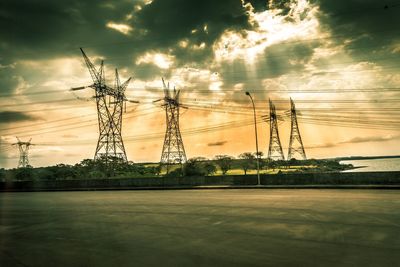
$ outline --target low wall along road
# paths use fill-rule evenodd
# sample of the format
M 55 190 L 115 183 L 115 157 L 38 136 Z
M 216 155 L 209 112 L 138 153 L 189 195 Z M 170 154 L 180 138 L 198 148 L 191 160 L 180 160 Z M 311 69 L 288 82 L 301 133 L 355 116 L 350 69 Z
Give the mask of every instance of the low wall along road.
M 236 175 L 234 176 L 216 176 L 194 177 L 169 177 L 135 178 L 101 179 L 79 180 L 32 181 L 0 182 L 0 191 L 36 191 L 69 190 L 91 190 L 114 189 L 156 188 L 176 188 L 183 187 L 187 188 L 203 186 L 251 186 L 257 184 L 257 175 Z M 332 186 L 371 185 L 380 186 L 378 185 L 400 186 L 400 172 L 363 172 L 357 173 L 314 173 L 292 174 L 261 175 L 261 184 L 265 186 L 325 186 L 323 185 Z

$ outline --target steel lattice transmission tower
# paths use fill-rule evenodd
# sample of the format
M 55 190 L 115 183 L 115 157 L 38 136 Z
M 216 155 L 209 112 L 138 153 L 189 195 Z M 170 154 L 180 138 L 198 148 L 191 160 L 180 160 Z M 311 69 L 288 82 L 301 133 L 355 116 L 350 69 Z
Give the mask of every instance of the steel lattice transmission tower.
M 109 96 L 109 106 L 111 109 L 110 113 L 111 117 L 110 121 L 113 121 L 113 126 L 109 128 L 111 134 L 112 142 L 112 147 L 111 151 L 115 154 L 113 156 L 123 159 L 125 161 L 127 161 L 126 153 L 122 137 L 122 120 L 124 109 L 126 112 L 126 102 L 128 101 L 125 96 L 125 92 L 128 85 L 131 79 L 132 78 L 128 78 L 125 82 L 121 84 L 118 72 L 117 68 L 115 71 L 115 75 L 114 94 Z M 129 101 L 132 102 L 138 102 L 136 101 Z
M 30 166 L 29 161 L 29 149 L 31 145 L 34 145 L 31 142 L 32 139 L 31 139 L 27 142 L 23 142 L 17 137 L 18 142 L 11 145 L 18 146 L 20 154 L 18 165 L 18 168 L 25 168 L 29 166 Z
M 297 152 L 303 160 L 306 160 L 306 155 L 303 144 L 298 125 L 296 111 L 295 105 L 292 99 L 290 97 L 291 109 L 291 131 L 289 145 L 288 156 L 288 160 L 292 159 Z
M 187 108 L 181 105 L 179 101 L 180 90 L 176 90 L 174 87 L 172 94 L 170 91 L 169 85 L 170 84 L 166 85 L 164 79 L 162 79 L 164 91 L 164 98 L 154 101 L 155 102 L 163 100 L 163 104 L 161 106 L 165 108 L 166 118 L 166 130 L 164 142 L 160 162 L 161 166 L 166 166 L 166 172 L 169 173 L 171 164 L 180 164 L 182 168 L 183 163 L 187 160 L 185 151 L 180 131 L 179 124 L 180 107 Z
M 108 86 L 105 81 L 104 65 L 102 61 L 98 71 L 82 49 L 81 47 L 81 51 L 86 64 L 93 81 L 93 85 L 74 88 L 71 90 L 81 90 L 89 87 L 90 88 L 94 89 L 95 93 L 94 97 L 96 102 L 97 107 L 99 131 L 99 136 L 96 148 L 94 159 L 98 159 L 105 158 L 106 160 L 110 157 L 114 157 L 119 158 L 124 161 L 127 161 L 126 153 L 122 137 L 122 118 L 124 107 L 124 102 L 126 106 L 127 99 L 125 96 L 125 91 L 130 81 L 131 77 L 125 82 L 121 84 L 118 72 L 116 69 L 116 74 L 114 88 Z M 128 101 L 133 102 L 137 103 L 137 101 Z
M 270 137 L 268 154 L 268 158 L 274 160 L 284 160 L 284 156 L 279 136 L 278 127 L 278 118 L 277 118 L 275 105 L 273 104 L 271 100 L 269 100 L 270 112 L 269 121 L 270 119 Z

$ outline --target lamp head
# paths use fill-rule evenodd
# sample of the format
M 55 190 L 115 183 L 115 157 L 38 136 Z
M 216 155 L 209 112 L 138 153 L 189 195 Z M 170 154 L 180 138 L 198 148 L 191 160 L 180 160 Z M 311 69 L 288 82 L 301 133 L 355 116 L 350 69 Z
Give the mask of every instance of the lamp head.
M 247 91 L 244 93 L 248 96 L 250 96 L 250 93 Z

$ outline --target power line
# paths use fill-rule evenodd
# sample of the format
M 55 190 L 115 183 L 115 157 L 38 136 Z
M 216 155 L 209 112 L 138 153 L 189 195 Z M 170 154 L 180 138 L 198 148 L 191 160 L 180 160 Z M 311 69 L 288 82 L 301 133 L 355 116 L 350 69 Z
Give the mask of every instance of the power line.
M 57 120 L 42 122 L 44 123 L 37 123 L 25 125 L 15 127 L 1 128 L 0 131 L 6 131 L 18 129 L 23 128 L 31 127 L 35 127 L 43 125 L 46 125 L 54 123 L 66 121 L 78 119 L 85 117 L 89 117 L 97 114 L 93 113 L 90 113 L 92 114 L 81 115 L 73 117 L 66 118 Z
M 25 132 L 15 133 L 10 134 L 8 135 L 24 134 L 26 135 L 19 135 L 22 137 L 29 136 L 33 136 L 45 134 L 58 132 L 62 131 L 73 130 L 81 128 L 89 127 L 97 125 L 97 123 L 88 123 L 91 122 L 95 121 L 98 119 L 93 119 L 91 120 L 87 120 L 82 122 L 78 122 L 67 124 L 51 127 L 47 127 L 46 130 L 49 129 L 56 129 L 56 130 L 45 131 L 39 130 L 34 130 L 29 132 L 23 131 Z M 139 114 L 134 114 L 131 116 L 126 116 L 125 119 L 148 115 L 150 114 L 154 114 L 154 112 L 149 112 L 145 113 Z M 62 127 L 66 127 L 67 126 L 73 126 L 75 127 L 70 127 L 64 128 Z M 62 128 L 63 129 L 57 129 L 58 128 Z
M 78 100 L 75 97 L 74 99 L 70 99 L 52 100 L 48 101 L 34 102 L 24 103 L 16 104 L 2 105 L 2 108 L 15 107 L 15 106 L 32 105 L 50 104 L 56 103 L 69 102 Z

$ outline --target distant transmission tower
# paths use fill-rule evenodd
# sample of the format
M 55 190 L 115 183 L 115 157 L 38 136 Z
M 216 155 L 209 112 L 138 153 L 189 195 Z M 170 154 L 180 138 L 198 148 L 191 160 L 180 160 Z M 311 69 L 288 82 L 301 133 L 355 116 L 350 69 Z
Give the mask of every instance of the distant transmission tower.
M 73 91 L 85 89 L 89 87 L 95 90 L 95 98 L 97 107 L 99 130 L 99 136 L 95 153 L 95 159 L 114 157 L 127 161 L 126 153 L 122 137 L 122 118 L 124 107 L 124 103 L 129 100 L 125 97 L 125 91 L 130 81 L 131 77 L 125 82 L 121 84 L 117 69 L 116 73 L 114 89 L 106 85 L 105 78 L 104 65 L 102 61 L 98 71 L 88 57 L 86 55 L 81 47 L 81 51 L 86 64 L 93 81 L 93 85 L 74 88 L 72 89 Z M 137 101 L 128 101 L 136 103 Z
M 185 151 L 180 131 L 179 124 L 180 107 L 186 108 L 179 103 L 180 90 L 176 90 L 175 87 L 171 96 L 169 85 L 170 84 L 166 85 L 164 79 L 162 79 L 164 90 L 164 99 L 160 99 L 153 102 L 164 100 L 162 105 L 165 109 L 166 115 L 166 130 L 164 142 L 160 162 L 161 166 L 166 165 L 166 172 L 169 173 L 172 164 L 180 164 L 182 168 L 183 163 L 187 160 Z
M 31 143 L 32 138 L 27 142 L 23 142 L 17 137 L 18 142 L 13 144 L 13 145 L 18 146 L 20 154 L 18 165 L 18 168 L 25 168 L 29 166 L 30 166 L 29 161 L 29 156 L 28 158 L 29 153 L 29 149 L 32 144 Z
M 269 100 L 270 112 L 270 138 L 268 154 L 268 158 L 274 160 L 284 160 L 284 156 L 279 136 L 278 127 L 278 121 L 276 113 L 275 105 L 273 104 L 271 100 Z
M 295 105 L 292 99 L 290 97 L 291 109 L 291 130 L 289 146 L 288 155 L 288 160 L 294 158 L 295 154 L 298 153 L 300 157 L 304 160 L 306 160 L 306 156 L 300 132 L 298 125 L 296 111 Z

